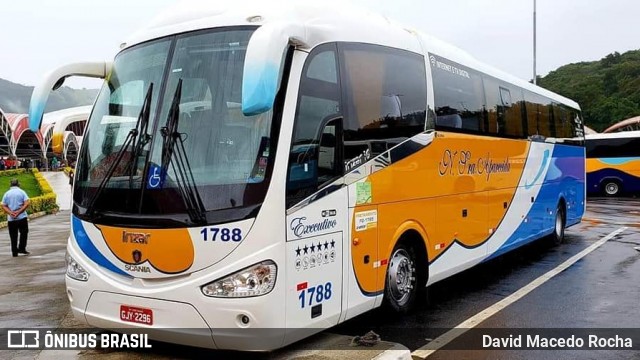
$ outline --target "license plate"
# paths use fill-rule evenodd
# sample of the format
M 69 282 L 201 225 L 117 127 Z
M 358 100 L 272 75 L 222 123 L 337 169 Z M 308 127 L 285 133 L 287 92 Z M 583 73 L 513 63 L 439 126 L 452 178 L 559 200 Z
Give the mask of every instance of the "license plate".
M 141 308 L 124 305 L 120 305 L 120 319 L 123 321 L 144 324 L 149 325 L 153 325 L 153 313 L 151 309 Z

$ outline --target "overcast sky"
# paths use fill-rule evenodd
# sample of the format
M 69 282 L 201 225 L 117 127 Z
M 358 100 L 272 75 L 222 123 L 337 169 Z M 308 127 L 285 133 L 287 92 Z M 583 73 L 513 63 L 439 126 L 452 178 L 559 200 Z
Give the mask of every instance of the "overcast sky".
M 48 71 L 60 65 L 74 61 L 112 59 L 124 39 L 168 6 L 180 0 L 58 0 L 54 1 L 34 0 L 19 0 L 4 5 L 0 22 L 0 78 L 32 86 Z M 350 0 L 409 26 L 451 43 L 467 51 L 480 60 L 526 80 L 532 79 L 533 0 Z M 615 51 L 622 52 L 640 48 L 640 28 L 637 24 L 640 13 L 640 0 L 537 0 L 538 38 L 537 70 L 539 75 L 543 75 L 567 63 L 597 60 Z M 84 86 L 94 87 L 93 83 L 75 80 L 66 84 L 77 87 Z

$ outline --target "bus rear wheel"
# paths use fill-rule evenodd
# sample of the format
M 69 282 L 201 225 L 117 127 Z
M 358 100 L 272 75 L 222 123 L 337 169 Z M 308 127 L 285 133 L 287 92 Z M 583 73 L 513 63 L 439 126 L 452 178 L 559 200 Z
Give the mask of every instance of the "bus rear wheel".
M 554 223 L 554 230 L 551 236 L 552 244 L 555 245 L 560 245 L 564 241 L 566 221 L 566 211 L 564 206 L 562 202 L 557 206 L 556 215 Z
M 384 298 L 386 305 L 394 311 L 400 313 L 406 313 L 413 309 L 421 289 L 424 285 L 420 279 L 418 266 L 419 262 L 416 256 L 416 252 L 414 248 L 408 244 L 400 242 L 396 245 L 389 260 L 385 284 L 385 290 Z
M 621 185 L 618 181 L 614 180 L 609 180 L 605 181 L 603 186 L 603 190 L 606 196 L 614 197 L 619 195 L 620 194 L 622 189 Z

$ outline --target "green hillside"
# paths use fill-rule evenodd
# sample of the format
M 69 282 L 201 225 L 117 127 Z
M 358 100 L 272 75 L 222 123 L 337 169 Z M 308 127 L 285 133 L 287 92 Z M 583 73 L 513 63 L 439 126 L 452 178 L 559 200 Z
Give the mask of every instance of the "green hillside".
M 640 49 L 620 54 L 616 52 L 607 56 L 599 61 L 575 63 L 563 66 L 539 79 L 538 85 L 577 101 L 581 106 L 586 125 L 596 130 L 601 131 L 613 124 L 631 117 L 640 115 Z
M 0 78 L 0 109 L 6 113 L 27 113 L 33 87 L 17 84 Z M 59 89 L 51 93 L 47 103 L 46 112 L 84 105 L 91 105 L 94 101 L 98 91 L 94 89 L 74 89 L 64 86 Z

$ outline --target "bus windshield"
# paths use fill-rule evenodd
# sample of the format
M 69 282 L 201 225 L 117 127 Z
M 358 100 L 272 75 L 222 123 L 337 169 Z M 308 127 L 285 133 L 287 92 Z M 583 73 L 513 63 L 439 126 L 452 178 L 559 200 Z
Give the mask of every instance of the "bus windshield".
M 203 31 L 174 36 L 135 46 L 116 56 L 112 70 L 96 100 L 78 161 L 74 199 L 77 215 L 91 216 L 109 214 L 162 216 L 186 223 L 197 221 L 184 215 L 192 210 L 196 198 L 205 218 L 228 221 L 212 214 L 225 210 L 254 208 L 262 202 L 268 186 L 268 170 L 274 157 L 272 142 L 272 111 L 255 116 L 244 116 L 241 110 L 241 93 L 244 61 L 248 42 L 254 29 L 241 29 Z

